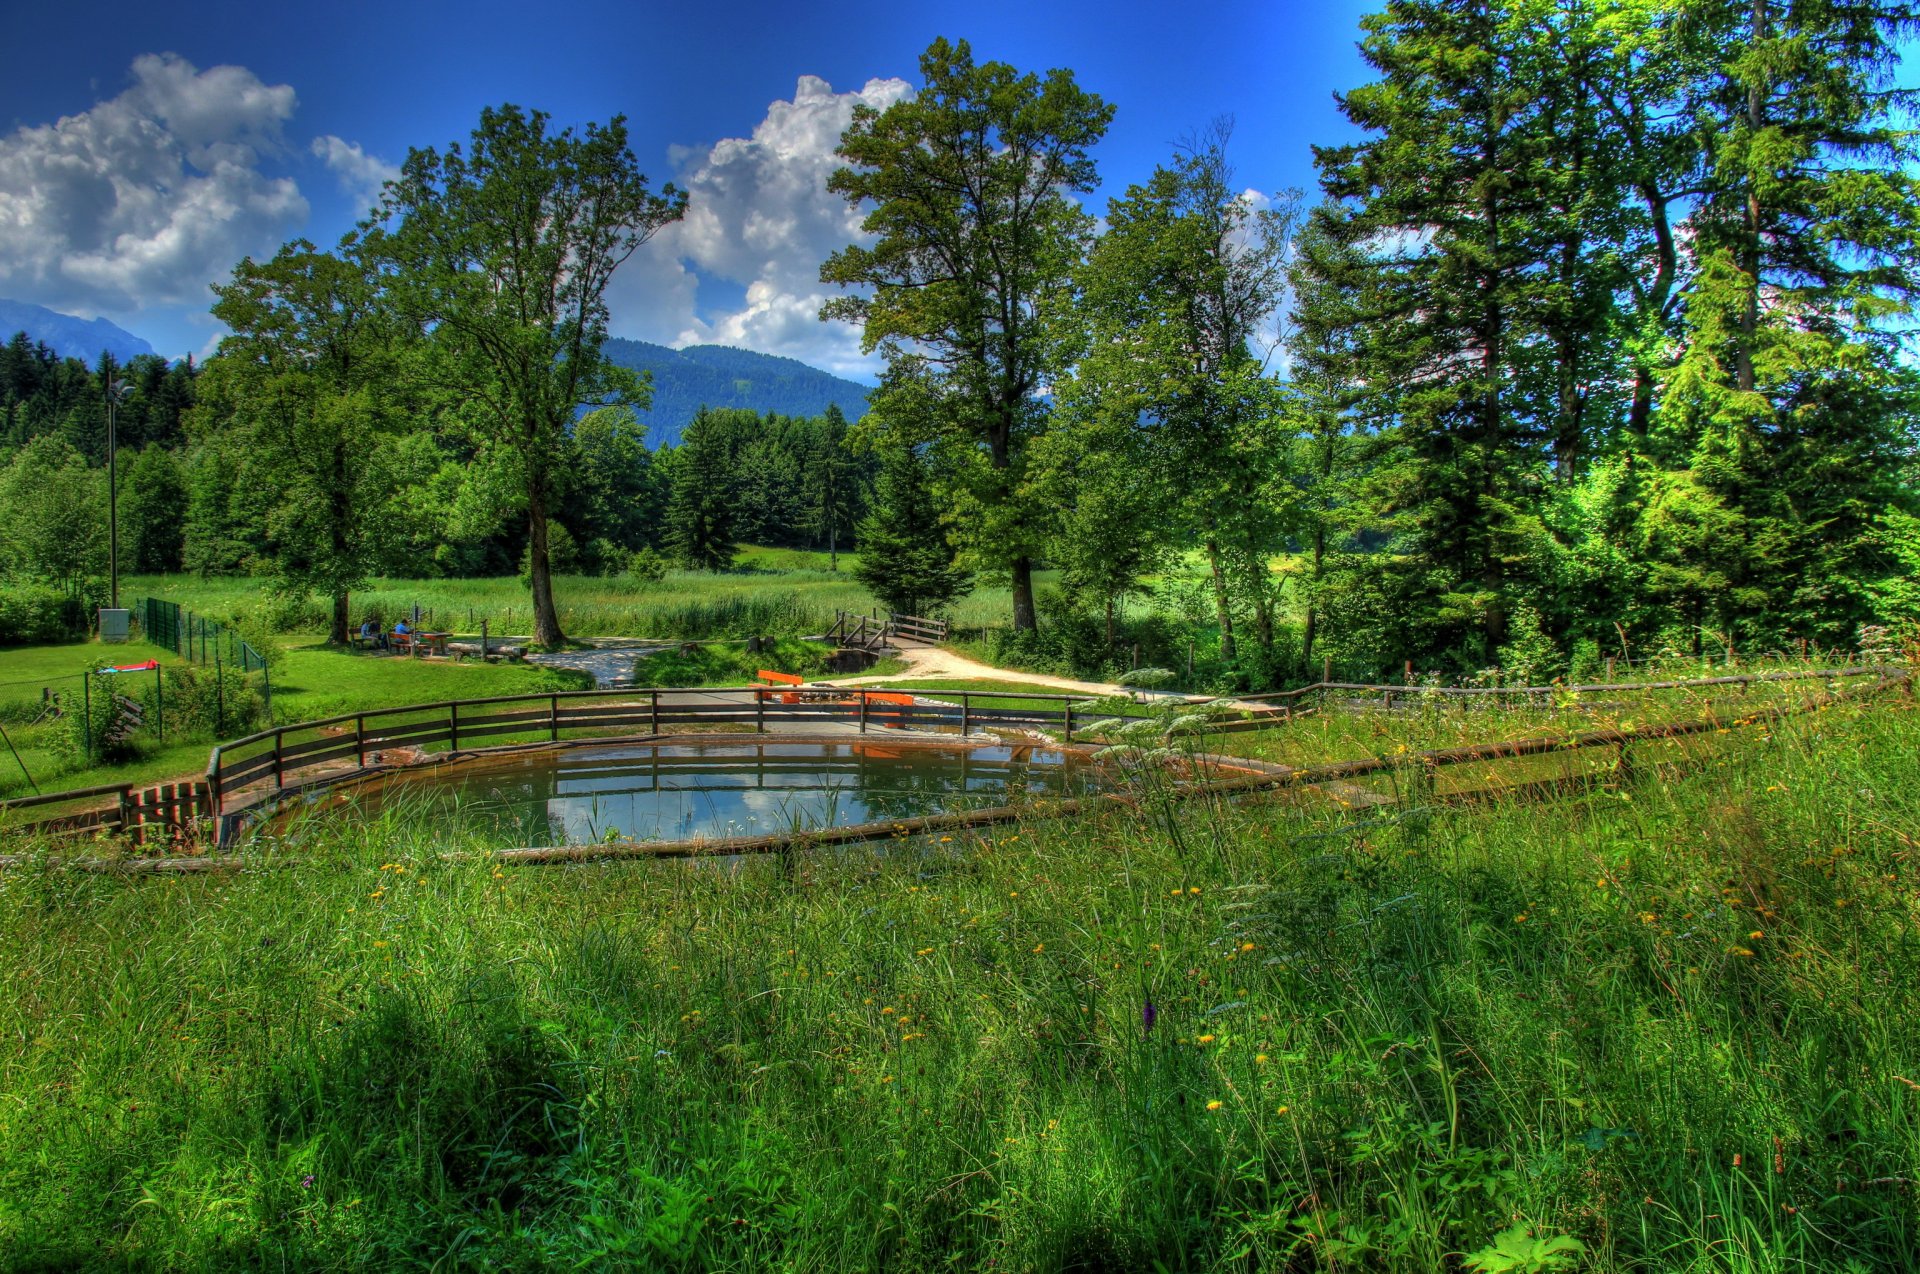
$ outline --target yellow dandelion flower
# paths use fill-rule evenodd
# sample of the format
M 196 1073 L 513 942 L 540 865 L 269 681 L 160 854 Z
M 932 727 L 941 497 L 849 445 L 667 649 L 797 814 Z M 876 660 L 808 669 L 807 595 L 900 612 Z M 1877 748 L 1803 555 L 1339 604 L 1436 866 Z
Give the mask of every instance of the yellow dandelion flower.
M 1044 951 L 1045 947 L 1045 943 L 1038 943 L 1032 949 L 1032 953 L 1038 954 Z
M 1214 1042 L 1217 1037 L 1213 1034 L 1204 1034 L 1197 1037 L 1196 1043 L 1203 1044 Z
M 892 1006 L 884 1006 L 881 1010 L 883 1015 L 893 1015 L 896 1011 Z
M 1267 1064 L 1270 1060 L 1269 1056 L 1264 1053 L 1256 1054 L 1255 1062 L 1262 1065 Z
M 916 954 L 922 956 L 931 954 L 934 949 L 931 947 L 926 947 L 918 950 Z
M 1256 949 L 1256 944 L 1252 942 L 1246 942 L 1241 945 L 1240 951 L 1249 952 Z
M 1276 1114 L 1283 1115 L 1288 1114 L 1290 1107 L 1286 1105 L 1281 1105 L 1276 1108 Z
M 1219 1111 L 1225 1103 L 1217 1098 L 1206 1103 L 1206 1109 L 1209 1111 Z

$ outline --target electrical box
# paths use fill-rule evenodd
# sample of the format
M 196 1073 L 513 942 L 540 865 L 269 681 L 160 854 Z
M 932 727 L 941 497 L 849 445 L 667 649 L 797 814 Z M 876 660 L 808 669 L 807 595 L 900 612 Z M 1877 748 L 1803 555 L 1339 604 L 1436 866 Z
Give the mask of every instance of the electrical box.
M 130 611 L 125 609 L 101 608 L 98 612 L 99 628 L 99 637 L 102 642 L 123 643 L 129 640 L 130 632 Z

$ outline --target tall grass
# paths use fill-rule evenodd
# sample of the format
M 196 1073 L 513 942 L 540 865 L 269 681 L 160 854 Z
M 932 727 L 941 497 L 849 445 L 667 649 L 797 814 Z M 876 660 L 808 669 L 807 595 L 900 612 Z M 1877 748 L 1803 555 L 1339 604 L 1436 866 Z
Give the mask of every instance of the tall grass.
M 0 875 L 0 1265 L 768 1269 L 1447 1269 L 1906 1270 L 1920 1257 L 1920 1042 L 1915 834 L 1920 827 L 1920 710 L 1894 699 L 1692 741 L 1691 766 L 1651 765 L 1629 784 L 1559 801 L 1384 812 L 1356 822 L 1312 804 L 1179 805 L 1143 790 L 1134 810 L 883 850 L 705 864 L 506 868 L 442 854 L 466 845 L 461 828 L 392 811 L 373 822 L 319 818 L 246 850 L 257 869 L 238 876 L 129 880 L 45 870 Z

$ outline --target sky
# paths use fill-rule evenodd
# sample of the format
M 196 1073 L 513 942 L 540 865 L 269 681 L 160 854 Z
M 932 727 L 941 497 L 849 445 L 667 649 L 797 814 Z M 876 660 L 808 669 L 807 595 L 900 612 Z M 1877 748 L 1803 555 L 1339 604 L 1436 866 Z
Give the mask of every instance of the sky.
M 355 225 L 411 147 L 442 147 L 471 133 L 484 106 L 513 102 L 575 127 L 625 114 L 633 151 L 655 187 L 669 179 L 692 193 L 689 212 L 623 265 L 608 294 L 612 334 L 676 346 L 711 342 L 783 355 L 868 382 L 878 369 L 848 324 L 819 322 L 819 263 L 859 236 L 859 214 L 824 189 L 838 137 L 858 99 L 881 108 L 913 90 L 920 54 L 935 36 L 970 40 L 976 57 L 1038 72 L 1061 66 L 1117 108 L 1112 128 L 1095 152 L 1102 184 L 1088 206 L 1097 213 L 1214 120 L 1231 116 L 1237 182 L 1263 195 L 1315 187 L 1311 147 L 1352 138 L 1333 95 L 1368 78 L 1355 48 L 1363 0 L 1236 0 L 984 3 L 660 4 L 593 2 L 278 5 L 187 0 L 179 4 L 10 5 L 0 54 L 0 296 L 121 324 L 169 357 L 209 355 L 219 338 L 209 291 L 244 256 L 266 257 L 292 237 L 330 246 Z

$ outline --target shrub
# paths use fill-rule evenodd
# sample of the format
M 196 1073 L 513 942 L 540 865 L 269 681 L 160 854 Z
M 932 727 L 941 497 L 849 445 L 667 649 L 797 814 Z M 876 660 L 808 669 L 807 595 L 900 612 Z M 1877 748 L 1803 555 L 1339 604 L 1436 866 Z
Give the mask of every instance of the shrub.
M 90 627 L 88 601 L 50 585 L 36 583 L 10 584 L 0 591 L 0 645 L 47 644 L 86 636 Z
M 115 764 L 129 759 L 137 753 L 134 737 L 138 719 L 123 698 L 129 687 L 123 679 L 112 675 L 88 674 L 85 690 L 77 694 L 69 692 L 63 697 L 62 729 L 54 735 L 53 749 L 63 760 L 80 765 Z
M 242 676 L 234 670 L 180 664 L 164 666 L 158 697 L 151 681 L 146 682 L 140 695 L 150 727 L 163 720 L 168 737 L 233 737 L 251 732 L 265 723 L 265 704 L 257 676 Z

